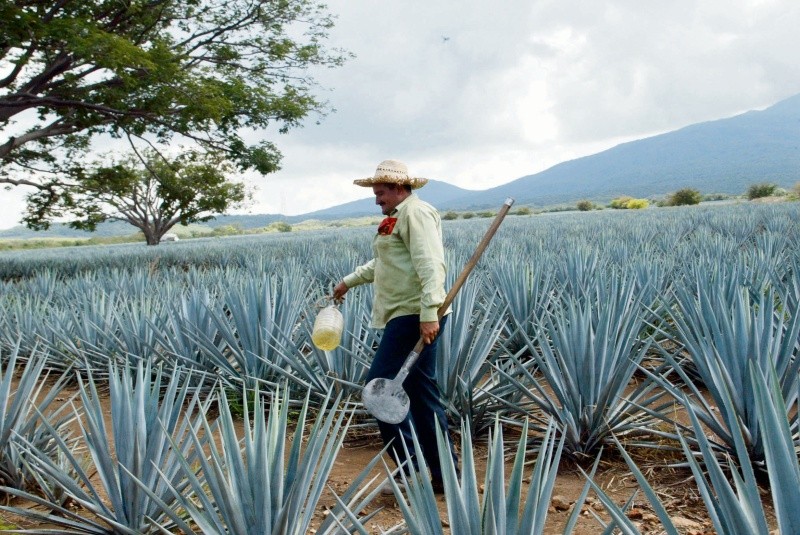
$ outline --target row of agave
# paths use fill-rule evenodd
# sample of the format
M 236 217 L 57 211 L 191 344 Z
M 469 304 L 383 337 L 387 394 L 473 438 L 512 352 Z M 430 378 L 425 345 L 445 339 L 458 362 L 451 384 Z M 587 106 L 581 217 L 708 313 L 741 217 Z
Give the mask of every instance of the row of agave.
M 454 421 L 462 424 L 463 468 L 459 479 L 454 468 L 446 480 L 449 523 L 465 533 L 535 533 L 543 531 L 547 503 L 562 452 L 581 461 L 596 460 L 605 445 L 625 445 L 683 448 L 719 533 L 768 533 L 766 518 L 755 483 L 758 473 L 768 473 L 780 530 L 796 533 L 798 354 L 800 350 L 800 262 L 796 254 L 800 237 L 797 205 L 561 215 L 508 219 L 478 270 L 460 293 L 440 347 L 439 381 Z M 343 306 L 346 323 L 342 346 L 331 353 L 314 349 L 309 334 L 318 302 L 335 280 L 368 255 L 368 231 L 339 231 L 332 252 L 330 234 L 174 244 L 168 249 L 107 248 L 67 259 L 10 256 L 0 298 L 0 333 L 8 404 L 1 407 L 0 461 L 5 492 L 26 496 L 61 513 L 45 518 L 77 532 L 152 533 L 168 530 L 244 533 L 298 533 L 279 523 L 311 516 L 350 419 L 367 426 L 351 396 L 359 390 L 379 333 L 368 328 L 370 288 L 352 292 Z M 360 514 L 374 496 L 364 472 L 343 496 L 321 530 L 366 533 Z M 441 533 L 435 499 L 425 480 L 414 478 L 401 502 L 410 533 Z M 270 408 L 268 420 L 248 422 L 246 437 L 236 437 L 226 409 L 212 422 L 206 405 L 226 406 L 231 391 L 246 401 L 254 391 L 263 392 Z M 540 457 L 523 508 L 520 483 L 525 463 L 514 466 L 507 486 L 503 477 L 503 428 L 522 429 L 518 459 L 537 449 Z M 296 439 L 288 467 L 280 463 L 287 422 L 274 421 L 290 403 L 303 407 L 299 430 L 309 410 L 316 414 L 307 457 Z M 452 278 L 485 226 L 473 221 L 449 222 L 444 230 Z M 98 384 L 111 384 L 112 420 L 131 451 L 110 451 L 97 409 Z M 479 497 L 470 440 L 489 430 L 493 438 L 483 497 Z M 69 378 L 80 383 L 80 410 L 66 411 L 58 393 Z M 677 532 L 632 459 L 630 464 L 668 532 Z M 620 508 L 605 497 L 613 521 L 603 529 L 637 533 Z M 256 488 L 243 466 L 263 461 L 271 489 Z M 28 364 L 15 396 L 11 396 L 9 376 L 23 356 Z M 693 424 L 685 427 L 670 418 L 677 403 L 687 408 Z M 102 491 L 86 475 L 88 462 L 101 474 Z M 89 521 L 63 505 L 71 500 L 92 514 Z M 60 382 L 41 380 L 44 372 L 59 374 Z M 77 420 L 82 437 L 66 433 Z

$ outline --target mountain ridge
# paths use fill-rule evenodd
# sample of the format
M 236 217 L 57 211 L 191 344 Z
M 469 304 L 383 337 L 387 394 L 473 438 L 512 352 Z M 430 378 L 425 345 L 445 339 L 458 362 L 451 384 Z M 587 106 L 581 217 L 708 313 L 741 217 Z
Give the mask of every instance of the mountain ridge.
M 489 208 L 499 205 L 508 197 L 513 197 L 518 205 L 544 206 L 576 202 L 583 199 L 605 202 L 623 194 L 638 197 L 663 196 L 682 188 L 695 188 L 704 193 L 743 194 L 752 183 L 771 182 L 783 187 L 789 187 L 800 180 L 800 94 L 783 100 L 763 110 L 752 110 L 730 117 L 692 124 L 670 132 L 622 143 L 598 153 L 559 163 L 543 171 L 521 177 L 499 186 L 479 191 L 451 190 L 449 195 L 431 195 L 428 200 L 441 210 L 469 210 Z M 346 203 L 354 215 L 366 215 L 372 206 L 372 198 Z M 309 217 L 325 217 L 330 209 L 304 214 Z

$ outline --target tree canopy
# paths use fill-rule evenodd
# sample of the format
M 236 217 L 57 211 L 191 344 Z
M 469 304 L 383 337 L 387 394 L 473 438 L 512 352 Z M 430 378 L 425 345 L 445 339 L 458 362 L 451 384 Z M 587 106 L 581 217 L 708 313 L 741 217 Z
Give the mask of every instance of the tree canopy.
M 163 146 L 178 141 L 224 157 L 242 170 L 253 169 L 264 175 L 279 169 L 280 151 L 265 137 L 264 130 L 274 125 L 280 133 L 298 125 L 309 113 L 326 113 L 327 105 L 312 94 L 317 85 L 308 71 L 311 66 L 339 66 L 348 54 L 322 45 L 333 23 L 324 6 L 311 0 L 33 0 L 0 1 L 0 184 L 33 186 L 39 190 L 29 198 L 28 224 L 43 227 L 62 198 L 88 176 L 82 171 L 95 138 L 102 137 Z
M 749 200 L 766 197 L 772 196 L 777 191 L 778 187 L 776 184 L 770 183 L 757 183 L 749 186 L 747 192 L 747 196 Z
M 69 225 L 75 229 L 94 230 L 97 224 L 109 220 L 124 221 L 138 228 L 143 234 L 148 245 L 157 245 L 165 234 L 177 224 L 186 225 L 195 222 L 205 221 L 246 200 L 245 184 L 229 181 L 230 165 L 213 154 L 186 152 L 170 160 L 152 150 L 144 155 L 113 160 L 109 163 L 97 164 L 83 176 L 79 186 L 75 187 L 54 206 L 53 212 L 66 211 L 76 217 Z
M 701 203 L 703 198 L 701 193 L 699 190 L 692 188 L 683 188 L 668 196 L 667 201 L 667 205 L 672 206 L 695 205 Z

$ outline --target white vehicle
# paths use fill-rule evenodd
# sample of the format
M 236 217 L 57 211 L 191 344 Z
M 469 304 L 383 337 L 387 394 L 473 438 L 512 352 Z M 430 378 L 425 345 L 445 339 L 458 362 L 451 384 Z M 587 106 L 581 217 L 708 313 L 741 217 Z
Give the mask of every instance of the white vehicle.
M 165 234 L 164 234 L 161 240 L 161 241 L 166 242 L 179 241 L 179 238 L 177 234 L 173 233 L 167 233 Z

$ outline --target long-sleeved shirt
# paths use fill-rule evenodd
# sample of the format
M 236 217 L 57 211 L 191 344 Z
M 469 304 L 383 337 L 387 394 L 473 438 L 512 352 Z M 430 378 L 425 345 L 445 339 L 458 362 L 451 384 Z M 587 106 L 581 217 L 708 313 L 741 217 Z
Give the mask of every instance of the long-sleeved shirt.
M 436 321 L 438 308 L 443 304 L 446 294 L 444 287 L 446 272 L 442 239 L 441 221 L 436 209 L 412 194 L 399 204 L 389 217 L 397 218 L 389 235 L 377 233 L 373 240 L 374 258 L 345 277 L 344 281 L 348 288 L 367 283 L 374 283 L 374 296 L 371 325 L 375 328 L 383 328 L 393 318 L 405 315 L 419 314 L 421 322 Z

